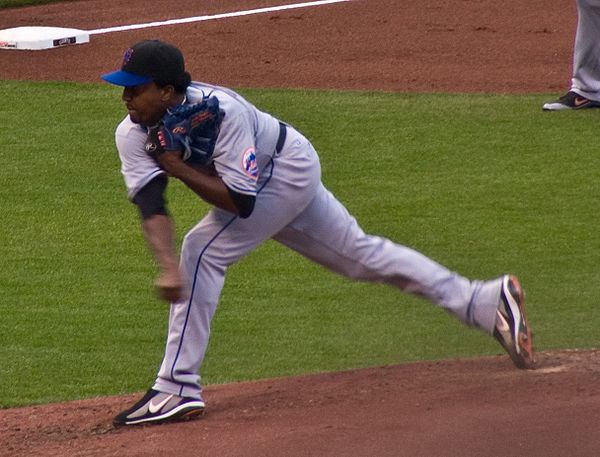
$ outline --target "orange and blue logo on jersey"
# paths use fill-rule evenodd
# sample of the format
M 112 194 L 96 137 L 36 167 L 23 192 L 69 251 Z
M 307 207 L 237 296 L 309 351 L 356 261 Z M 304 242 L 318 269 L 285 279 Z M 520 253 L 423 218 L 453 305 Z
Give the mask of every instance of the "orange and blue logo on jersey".
M 242 156 L 242 166 L 245 173 L 249 176 L 255 179 L 258 179 L 258 165 L 256 159 L 255 150 L 254 146 L 251 146 L 245 150 Z

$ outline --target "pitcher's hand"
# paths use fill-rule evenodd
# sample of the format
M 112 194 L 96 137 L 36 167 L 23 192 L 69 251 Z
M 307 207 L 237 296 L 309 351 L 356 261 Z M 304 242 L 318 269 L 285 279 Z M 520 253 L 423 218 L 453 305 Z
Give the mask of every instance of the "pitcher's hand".
M 173 303 L 178 301 L 182 298 L 183 288 L 183 281 L 177 269 L 171 271 L 161 272 L 155 282 L 155 284 L 159 298 L 168 302 Z

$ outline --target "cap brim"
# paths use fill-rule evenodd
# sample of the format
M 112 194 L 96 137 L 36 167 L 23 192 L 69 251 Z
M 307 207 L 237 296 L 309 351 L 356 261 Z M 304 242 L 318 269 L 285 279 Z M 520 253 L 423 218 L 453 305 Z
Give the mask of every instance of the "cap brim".
M 119 70 L 114 72 L 106 74 L 101 76 L 102 79 L 112 84 L 123 86 L 134 86 L 147 83 L 152 81 L 152 79 L 148 77 L 136 75 L 122 70 Z

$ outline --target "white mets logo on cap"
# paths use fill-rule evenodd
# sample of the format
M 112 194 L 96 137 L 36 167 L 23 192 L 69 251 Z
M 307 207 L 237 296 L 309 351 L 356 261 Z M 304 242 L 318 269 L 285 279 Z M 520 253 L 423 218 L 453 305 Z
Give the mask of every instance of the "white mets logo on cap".
M 242 156 L 242 166 L 245 173 L 249 176 L 255 179 L 258 179 L 258 165 L 256 159 L 255 150 L 254 146 L 249 146 L 244 152 Z

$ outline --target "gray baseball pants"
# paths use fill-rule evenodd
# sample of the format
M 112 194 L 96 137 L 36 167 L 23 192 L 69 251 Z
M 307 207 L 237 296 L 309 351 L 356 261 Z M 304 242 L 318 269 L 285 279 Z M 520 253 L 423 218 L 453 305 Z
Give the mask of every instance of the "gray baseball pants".
M 240 260 L 267 239 L 273 239 L 323 266 L 352 280 L 385 283 L 427 299 L 444 308 L 467 325 L 475 326 L 490 334 L 494 326 L 501 285 L 500 279 L 485 282 L 469 280 L 449 270 L 416 251 L 381 237 L 365 234 L 343 205 L 322 185 L 318 155 L 308 140 L 290 127 L 285 147 L 261 173 L 259 192 L 254 210 L 250 217 L 242 219 L 220 209 L 213 209 L 185 235 L 182 247 L 180 269 L 187 280 L 186 299 L 171 305 L 168 336 L 164 358 L 153 389 L 184 396 L 201 397 L 201 389 L 199 372 L 209 340 L 211 320 L 215 312 L 223 285 L 227 267 Z

